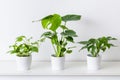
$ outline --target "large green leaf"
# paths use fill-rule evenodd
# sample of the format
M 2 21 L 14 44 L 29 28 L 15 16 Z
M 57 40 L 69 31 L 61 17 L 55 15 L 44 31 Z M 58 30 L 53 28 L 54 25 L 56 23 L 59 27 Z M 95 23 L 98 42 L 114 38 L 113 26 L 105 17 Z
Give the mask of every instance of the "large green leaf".
M 54 15 L 50 15 L 48 16 L 43 18 L 41 22 L 44 29 L 48 29 L 53 31 L 57 31 L 56 30 L 60 25 L 62 20 L 60 15 L 56 14 L 52 14 Z
M 69 21 L 73 21 L 80 20 L 81 16 L 82 15 L 78 15 L 70 14 L 71 15 L 66 15 L 62 17 L 62 21 L 66 22 Z

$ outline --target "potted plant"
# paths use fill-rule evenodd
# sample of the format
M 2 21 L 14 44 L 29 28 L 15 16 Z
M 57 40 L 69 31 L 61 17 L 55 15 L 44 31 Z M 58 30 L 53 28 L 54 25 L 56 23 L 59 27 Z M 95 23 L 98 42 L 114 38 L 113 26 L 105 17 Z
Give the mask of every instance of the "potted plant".
M 40 40 L 33 42 L 31 42 L 32 37 L 28 38 L 28 39 L 24 36 L 19 36 L 18 38 L 17 36 L 15 43 L 12 45 L 8 47 L 12 50 L 7 51 L 12 54 L 16 54 L 17 69 L 21 71 L 28 70 L 30 69 L 30 67 L 32 59 L 31 53 L 36 52 L 36 54 L 39 50 L 38 49 Z
M 79 50 L 87 49 L 87 51 L 91 54 L 87 54 L 87 62 L 88 70 L 96 70 L 100 69 L 101 65 L 100 67 L 101 63 L 100 65 L 101 61 L 101 57 L 100 52 L 103 51 L 104 52 L 108 49 L 109 49 L 114 46 L 110 41 L 112 40 L 116 40 L 116 38 L 113 38 L 110 36 L 106 37 L 102 37 L 95 39 L 96 38 L 92 38 L 87 41 L 80 41 L 79 44 L 85 45 Z
M 55 70 L 62 70 L 64 69 L 65 55 L 67 52 L 68 54 L 72 53 L 72 48 L 76 47 L 74 46 L 68 46 L 69 42 L 74 43 L 74 37 L 77 37 L 76 32 L 74 30 L 70 29 L 66 26 L 66 23 L 69 21 L 73 21 L 80 20 L 81 16 L 79 15 L 66 15 L 62 17 L 58 14 L 52 14 L 54 15 L 49 15 L 45 17 L 40 20 L 37 21 L 41 21 L 41 22 L 43 29 L 45 29 L 49 31 L 45 32 L 41 35 L 41 39 L 45 39 L 47 38 L 51 40 L 51 43 L 53 47 L 55 54 L 52 54 L 51 57 L 52 69 Z M 56 30 L 60 29 L 59 30 L 59 31 Z

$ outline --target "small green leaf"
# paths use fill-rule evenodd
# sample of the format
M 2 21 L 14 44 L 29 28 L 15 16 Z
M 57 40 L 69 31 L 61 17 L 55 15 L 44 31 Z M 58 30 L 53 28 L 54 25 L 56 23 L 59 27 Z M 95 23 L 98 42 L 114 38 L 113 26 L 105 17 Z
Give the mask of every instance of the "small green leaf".
M 93 45 L 96 41 L 96 39 L 92 38 L 91 39 L 90 38 L 88 42 L 90 43 L 93 43 Z
M 48 31 L 49 32 L 44 32 L 41 36 L 41 37 L 50 38 L 54 35 L 52 32 Z
M 60 39 L 60 45 L 64 44 L 63 43 L 62 39 L 61 41 Z
M 94 55 L 95 51 L 95 46 L 91 46 L 91 53 L 93 53 Z
M 83 46 L 79 51 L 83 50 L 84 49 L 89 48 L 87 46 Z
M 60 25 L 60 27 L 64 30 L 65 29 L 69 29 L 64 25 Z
M 118 40 L 115 38 L 111 38 L 113 37 L 109 36 L 106 38 L 109 40 Z
M 76 46 L 70 46 L 72 47 L 68 47 L 68 49 L 76 48 Z
M 65 31 L 61 33 L 61 35 L 67 37 L 68 36 L 77 37 L 76 32 L 72 30 L 65 30 Z
M 66 46 L 67 44 L 67 42 L 63 43 L 63 46 Z
M 72 52 L 72 50 L 67 50 L 66 53 L 71 54 Z
M 20 42 L 26 37 L 24 36 L 20 36 L 16 38 L 16 41 Z
M 38 52 L 38 47 L 32 46 L 31 49 L 31 51 L 36 52 Z
M 67 38 L 66 36 L 66 40 L 72 42 L 74 42 L 73 38 L 70 36 L 68 36 Z
M 84 45 L 89 43 L 88 42 L 88 41 L 81 41 L 77 43 L 82 44 Z
M 62 17 L 62 21 L 66 22 L 69 21 L 73 21 L 80 20 L 81 19 L 81 15 L 77 15 L 71 14 L 70 15 L 66 15 Z
M 106 47 L 102 47 L 101 50 L 104 52 L 106 49 Z
M 9 53 L 14 54 L 17 52 L 13 50 L 12 50 L 10 51 L 9 52 Z
M 107 47 L 110 48 L 112 46 L 109 44 L 107 44 Z
M 91 49 L 92 49 L 93 45 L 89 45 L 91 46 L 87 46 L 87 49 L 89 53 Z
M 46 38 L 42 38 L 38 41 L 43 42 L 44 42 Z
M 66 48 L 62 48 L 61 51 L 63 54 L 66 50 Z

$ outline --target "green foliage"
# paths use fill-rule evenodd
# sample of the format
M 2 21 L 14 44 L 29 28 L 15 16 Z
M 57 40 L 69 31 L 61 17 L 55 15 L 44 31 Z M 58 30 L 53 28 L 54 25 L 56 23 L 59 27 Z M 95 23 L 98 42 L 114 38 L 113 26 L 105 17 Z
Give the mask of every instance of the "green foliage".
M 56 32 L 51 32 L 53 31 L 50 32 L 49 30 L 48 32 L 44 32 L 41 37 L 42 38 L 46 38 L 50 39 L 53 47 L 55 51 L 55 55 L 53 56 L 60 57 L 64 56 L 64 53 L 68 53 L 68 54 L 72 53 L 72 52 L 71 48 L 66 48 L 67 44 L 70 42 L 74 43 L 72 42 L 74 42 L 73 36 L 67 35 L 68 36 L 61 35 L 59 39 L 58 36 Z M 63 32 L 62 31 L 62 33 L 63 33 Z
M 72 37 L 77 37 L 76 32 L 72 30 L 66 29 L 68 30 L 66 30 L 60 34 L 65 37 L 71 36 Z
M 62 17 L 62 21 L 66 22 L 69 21 L 73 21 L 80 20 L 81 16 L 80 15 L 76 15 L 72 14 L 74 15 L 66 15 Z
M 109 36 L 110 37 L 104 37 L 98 38 L 96 39 L 92 38 L 87 41 L 81 41 L 77 43 L 84 45 L 80 50 L 87 49 L 88 53 L 89 51 L 93 57 L 94 57 L 98 56 L 100 51 L 101 51 L 105 52 L 106 50 L 107 49 L 111 49 L 109 48 L 115 45 L 111 43 L 108 41 L 114 40 L 118 40 L 115 38 L 113 38 Z
M 60 15 L 56 14 L 52 15 L 50 15 L 42 19 L 41 22 L 44 29 L 49 29 L 53 31 L 54 31 L 59 27 L 61 23 L 61 19 Z
M 40 40 L 33 42 L 31 42 L 32 37 L 28 38 L 28 39 L 24 36 L 19 36 L 18 38 L 17 36 L 15 43 L 12 45 L 8 47 L 12 50 L 8 51 L 8 52 L 12 54 L 15 54 L 20 57 L 26 57 L 31 55 L 31 53 L 36 52 L 36 53 L 40 50 L 38 49 L 39 45 L 39 42 L 42 42 Z
M 54 15 L 49 15 L 40 20 L 37 21 L 41 21 L 41 22 L 43 29 L 46 29 L 50 31 L 44 32 L 41 36 L 41 40 L 42 38 L 46 39 L 47 38 L 51 40 L 51 43 L 53 47 L 55 52 L 54 56 L 59 57 L 61 57 L 65 55 L 65 53 L 69 53 L 68 54 L 72 53 L 72 48 L 75 48 L 73 47 L 67 47 L 67 45 L 70 41 L 71 42 L 73 43 L 74 41 L 74 37 L 78 37 L 77 36 L 75 31 L 70 29 L 67 27 L 66 26 L 66 22 L 69 21 L 73 21 L 80 20 L 81 16 L 79 15 L 67 15 L 63 16 L 63 17 L 58 14 L 52 14 Z M 57 31 L 58 28 L 60 28 L 60 31 L 62 28 L 62 30 L 59 35 Z

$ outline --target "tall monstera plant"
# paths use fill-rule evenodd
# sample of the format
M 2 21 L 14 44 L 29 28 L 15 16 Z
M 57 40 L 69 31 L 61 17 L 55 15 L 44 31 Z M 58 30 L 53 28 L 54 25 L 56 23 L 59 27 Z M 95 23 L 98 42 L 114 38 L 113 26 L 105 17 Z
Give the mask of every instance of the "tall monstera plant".
M 41 22 L 43 29 L 49 30 L 45 32 L 41 35 L 41 39 L 45 38 L 45 39 L 47 38 L 51 40 L 51 43 L 53 47 L 55 52 L 54 56 L 59 57 L 61 57 L 65 55 L 65 53 L 69 53 L 69 54 L 73 51 L 70 49 L 74 47 L 67 47 L 67 44 L 70 42 L 74 43 L 74 37 L 77 37 L 77 35 L 75 31 L 71 29 L 69 29 L 66 25 L 67 22 L 70 21 L 76 21 L 81 19 L 81 16 L 79 15 L 69 15 L 61 16 L 58 14 L 52 14 L 54 15 L 49 15 L 45 17 L 40 20 L 39 21 Z M 57 31 L 58 29 L 62 29 L 60 33 L 59 35 Z

